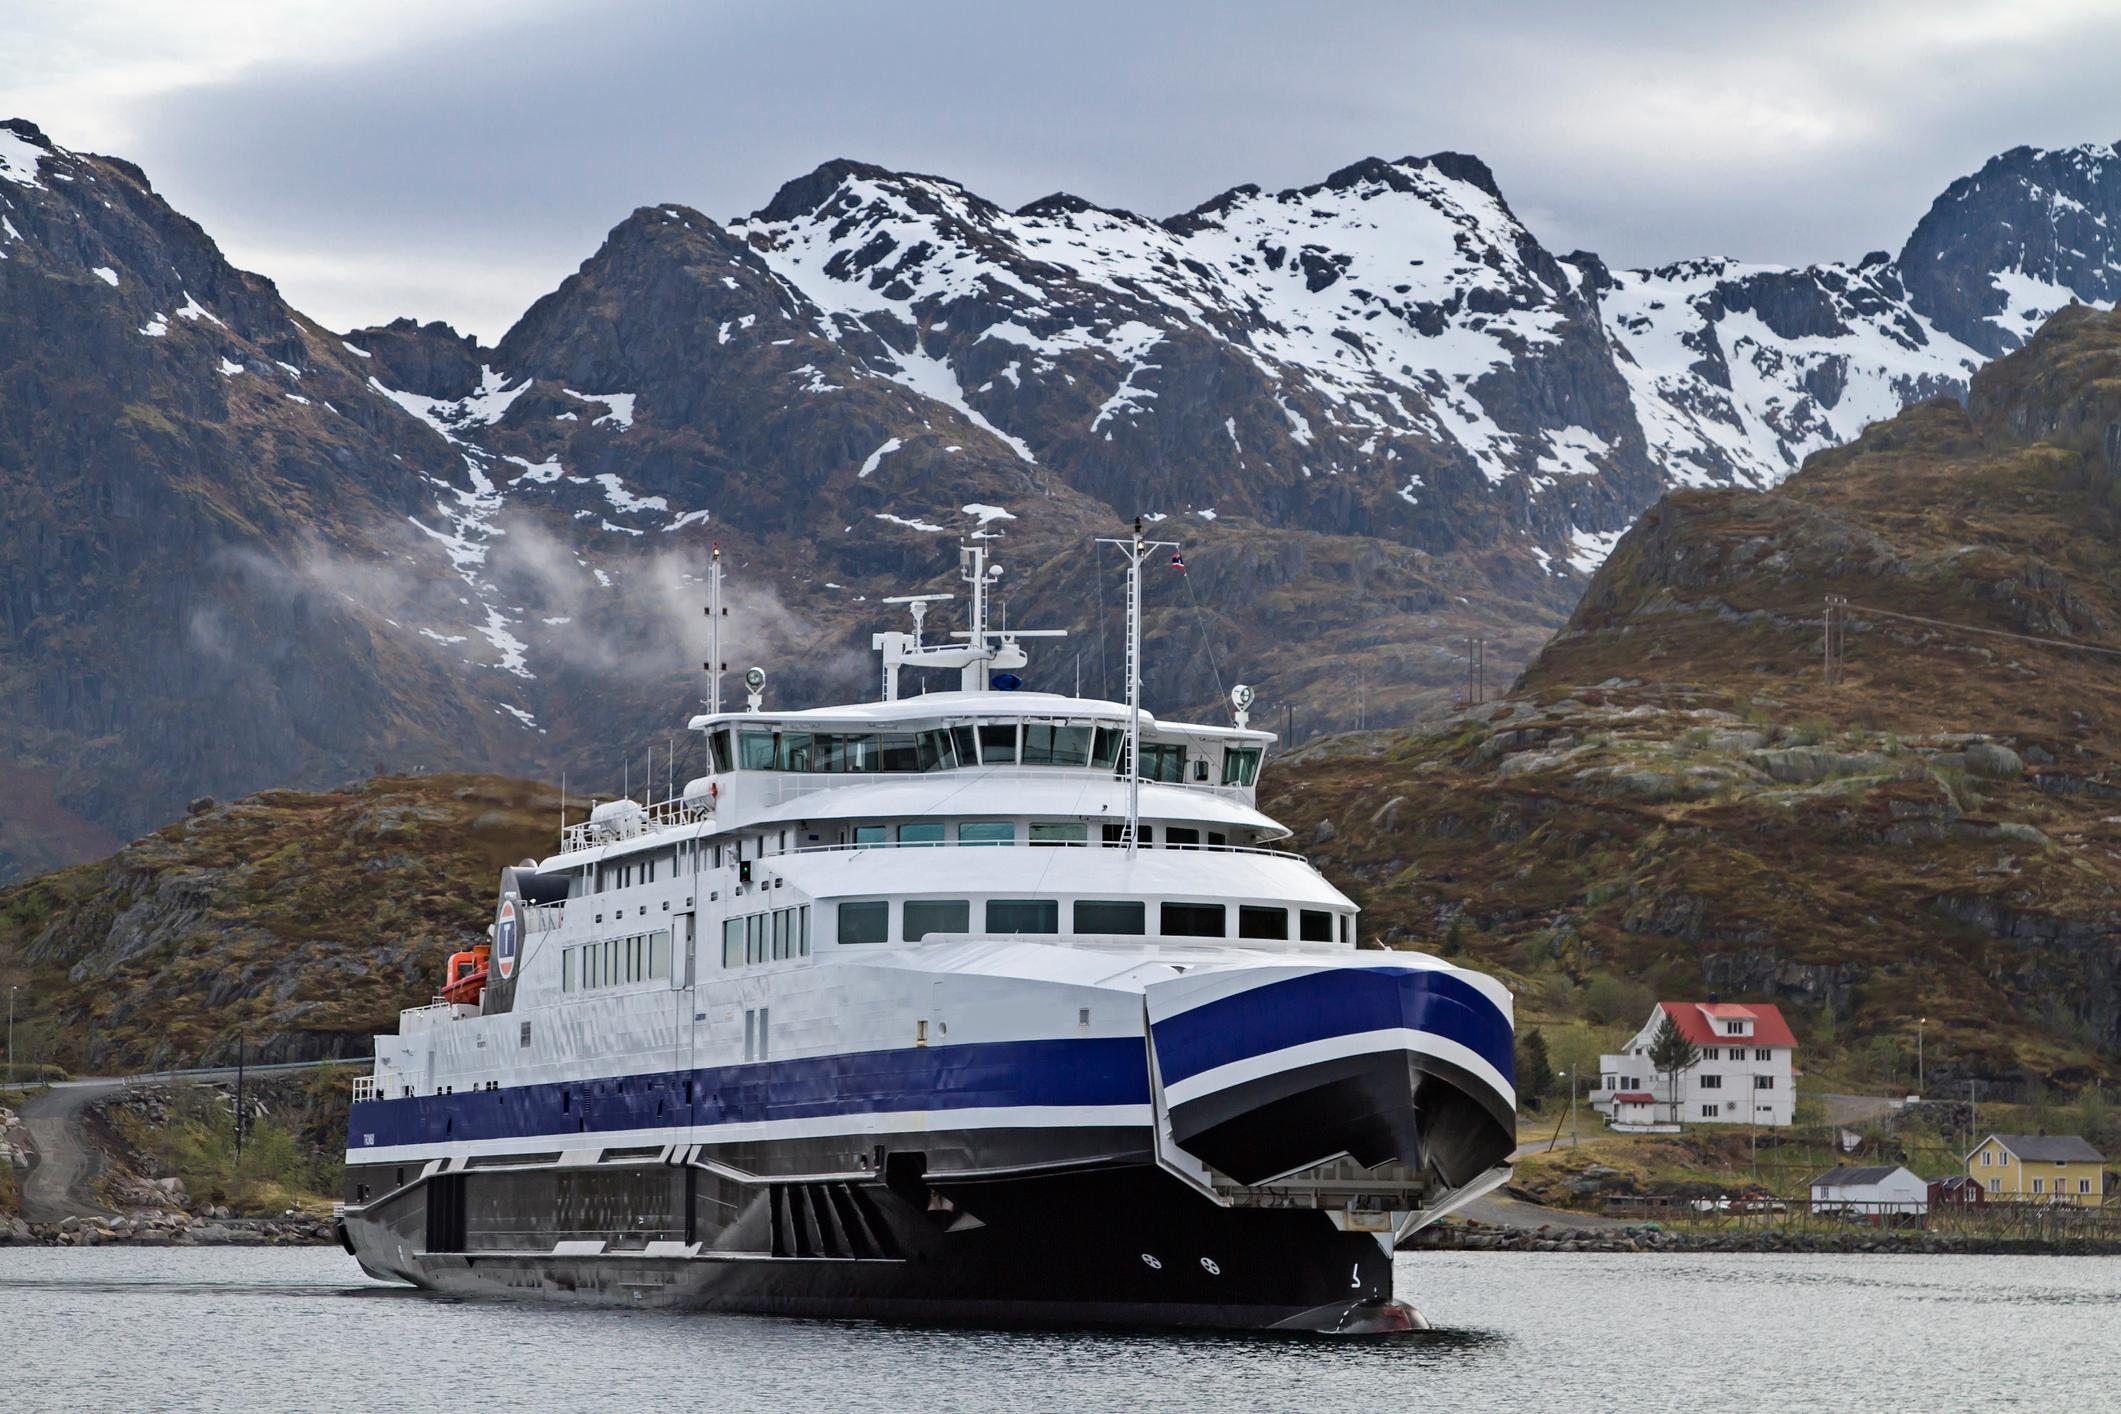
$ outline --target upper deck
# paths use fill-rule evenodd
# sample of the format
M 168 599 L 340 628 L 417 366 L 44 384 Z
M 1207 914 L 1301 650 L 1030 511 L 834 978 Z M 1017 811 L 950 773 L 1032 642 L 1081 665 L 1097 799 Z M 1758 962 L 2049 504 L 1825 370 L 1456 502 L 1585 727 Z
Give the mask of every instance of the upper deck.
M 1052 798 L 1063 814 L 1111 814 L 1110 788 L 1127 779 L 1128 708 L 1123 704 L 1034 691 L 937 692 L 906 699 L 795 710 L 702 714 L 687 725 L 704 733 L 712 771 L 676 799 L 616 818 L 567 826 L 561 851 L 571 853 L 680 827 L 724 829 L 767 823 L 787 815 L 790 803 L 832 791 L 834 803 L 815 802 L 800 814 L 930 814 L 946 804 L 961 815 L 1016 814 L 1027 795 Z M 1253 809 L 1260 761 L 1272 732 L 1162 721 L 1141 713 L 1141 777 L 1147 798 L 1164 814 L 1282 833 Z

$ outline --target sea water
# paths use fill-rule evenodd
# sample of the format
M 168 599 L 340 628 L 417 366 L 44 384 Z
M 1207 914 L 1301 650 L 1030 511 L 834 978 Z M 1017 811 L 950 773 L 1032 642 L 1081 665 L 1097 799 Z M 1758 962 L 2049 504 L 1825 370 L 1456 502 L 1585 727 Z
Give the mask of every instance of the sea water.
M 336 1248 L 0 1248 L 0 1404 L 11 1410 L 769 1410 L 773 1411 L 1176 1410 L 1746 1409 L 2100 1408 L 2121 1403 L 2112 1350 L 2121 1330 L 2121 1259 L 1947 1256 L 1408 1253 L 1398 1259 L 1399 1292 L 1433 1321 L 1433 1331 L 1376 1340 L 1198 1334 L 955 1329 L 442 1299 L 368 1280 Z

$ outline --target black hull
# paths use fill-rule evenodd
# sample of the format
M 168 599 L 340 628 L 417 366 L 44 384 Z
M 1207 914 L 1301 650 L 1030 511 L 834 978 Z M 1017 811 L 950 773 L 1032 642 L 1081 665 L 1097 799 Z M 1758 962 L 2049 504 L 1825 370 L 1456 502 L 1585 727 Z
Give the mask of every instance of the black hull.
M 843 1183 L 737 1184 L 697 1169 L 660 1165 L 443 1174 L 346 1213 L 347 1242 L 369 1273 L 449 1294 L 784 1315 L 992 1325 L 1104 1325 L 1365 1332 L 1408 1327 L 1407 1313 L 1393 1301 L 1389 1237 L 1341 1230 L 1323 1211 L 1219 1207 L 1155 1167 L 1131 1163 L 1092 1170 L 927 1182 L 914 1170 Z M 612 1238 L 599 1202 L 637 1218 L 658 1193 L 671 1200 L 644 1228 Z M 552 1251 L 574 1241 L 605 1242 L 603 1252 Z

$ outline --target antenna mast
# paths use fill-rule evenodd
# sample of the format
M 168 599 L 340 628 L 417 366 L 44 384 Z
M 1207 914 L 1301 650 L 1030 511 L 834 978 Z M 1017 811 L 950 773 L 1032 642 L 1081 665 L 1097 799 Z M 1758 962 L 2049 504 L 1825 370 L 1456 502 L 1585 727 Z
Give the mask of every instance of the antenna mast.
M 706 612 L 710 620 L 709 647 L 710 658 L 705 667 L 709 675 L 709 690 L 708 707 L 710 716 L 721 712 L 721 679 L 725 666 L 722 659 L 720 644 L 720 621 L 727 611 L 721 605 L 722 559 L 719 542 L 715 541 L 713 546 L 711 559 L 710 602 Z
M 1139 755 L 1140 737 L 1141 565 L 1151 552 L 1162 549 L 1178 550 L 1177 542 L 1151 542 L 1144 539 L 1143 519 L 1137 515 L 1130 539 L 1101 538 L 1096 542 L 1117 545 L 1129 563 L 1125 663 L 1125 678 L 1129 713 L 1128 742 L 1128 800 L 1125 836 L 1128 859 L 1135 857 L 1137 846 L 1140 781 Z

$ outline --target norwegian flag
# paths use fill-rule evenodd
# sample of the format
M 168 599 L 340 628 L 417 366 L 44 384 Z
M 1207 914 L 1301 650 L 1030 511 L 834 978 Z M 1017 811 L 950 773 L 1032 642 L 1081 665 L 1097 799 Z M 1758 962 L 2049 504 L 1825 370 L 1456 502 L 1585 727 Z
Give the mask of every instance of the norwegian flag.
M 1170 567 L 1183 572 L 1187 568 L 1182 557 L 1182 552 L 1175 551 L 1170 559 Z

